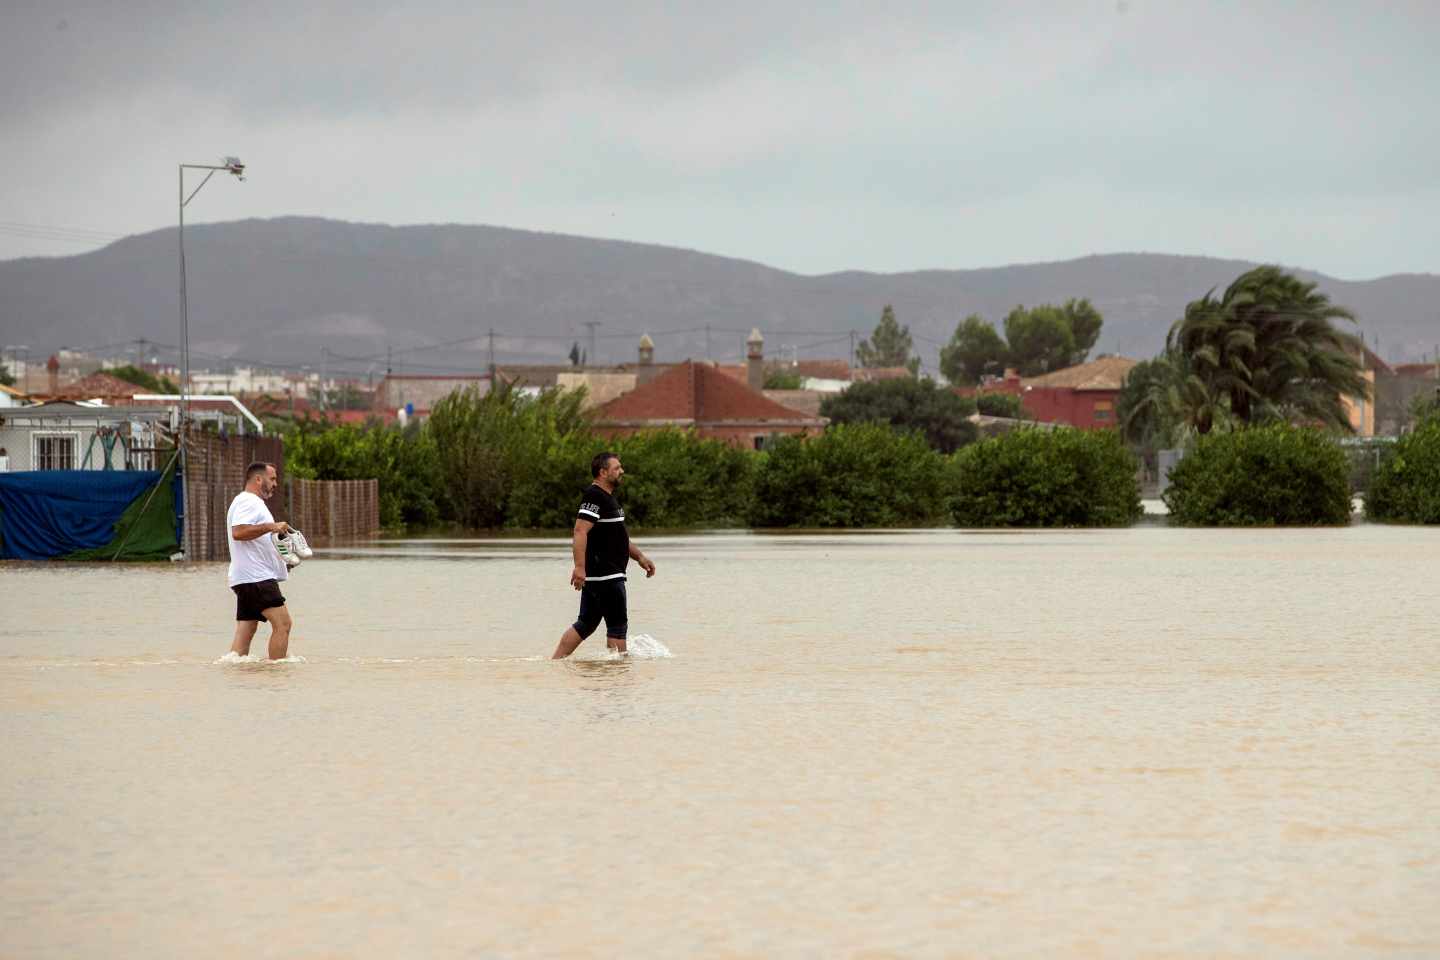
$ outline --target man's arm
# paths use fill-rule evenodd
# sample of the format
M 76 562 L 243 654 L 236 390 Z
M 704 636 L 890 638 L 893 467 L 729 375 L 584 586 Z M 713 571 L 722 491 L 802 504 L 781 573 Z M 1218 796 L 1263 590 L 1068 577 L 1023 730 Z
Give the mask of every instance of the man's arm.
M 288 522 L 280 521 L 276 522 L 255 524 L 238 524 L 231 527 L 231 536 L 238 541 L 246 541 L 255 539 L 270 533 L 276 533 L 283 534 L 289 531 Z
M 645 570 L 647 578 L 655 576 L 655 565 L 638 547 L 632 540 L 629 544 L 628 554 L 630 558 L 635 561 Z
M 570 581 L 575 590 L 581 590 L 585 581 L 585 558 L 589 531 L 594 526 L 594 522 L 578 517 L 575 523 L 572 542 L 573 567 Z

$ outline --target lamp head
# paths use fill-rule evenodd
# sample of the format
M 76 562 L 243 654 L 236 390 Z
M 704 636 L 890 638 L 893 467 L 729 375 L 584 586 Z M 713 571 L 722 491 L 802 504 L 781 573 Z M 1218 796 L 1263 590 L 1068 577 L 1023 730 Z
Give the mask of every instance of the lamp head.
M 245 179 L 244 175 L 245 165 L 238 157 L 232 156 L 225 156 L 222 162 L 226 170 L 237 177 L 243 182 Z

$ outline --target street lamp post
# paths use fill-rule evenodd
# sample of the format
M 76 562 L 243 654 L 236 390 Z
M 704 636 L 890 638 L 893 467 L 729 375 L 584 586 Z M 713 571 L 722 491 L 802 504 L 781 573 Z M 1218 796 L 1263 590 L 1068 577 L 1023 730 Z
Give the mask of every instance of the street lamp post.
M 188 535 L 187 511 L 188 505 L 184 490 L 188 480 L 186 473 L 186 438 L 190 417 L 190 357 L 188 327 L 188 305 L 184 235 L 184 209 L 217 171 L 224 171 L 244 181 L 245 165 L 235 156 L 226 156 L 221 165 L 180 164 L 178 169 L 179 199 L 178 211 L 179 228 L 178 235 L 180 283 L 179 287 L 181 331 L 181 375 L 180 390 L 182 410 L 178 433 L 181 475 L 187 478 L 181 485 L 181 519 L 184 531 Z M 206 171 L 205 177 L 187 196 L 185 182 L 186 169 Z

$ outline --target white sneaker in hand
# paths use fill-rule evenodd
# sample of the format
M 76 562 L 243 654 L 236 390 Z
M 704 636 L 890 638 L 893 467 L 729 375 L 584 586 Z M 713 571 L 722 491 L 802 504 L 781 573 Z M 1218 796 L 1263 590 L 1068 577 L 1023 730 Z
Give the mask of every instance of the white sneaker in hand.
M 296 550 L 293 538 L 294 530 L 290 535 L 280 534 L 272 534 L 277 551 L 288 568 L 293 568 L 301 564 L 301 558 Z
M 300 531 L 293 528 L 290 531 L 290 539 L 296 556 L 301 560 L 313 557 L 313 550 L 309 547 L 305 537 Z

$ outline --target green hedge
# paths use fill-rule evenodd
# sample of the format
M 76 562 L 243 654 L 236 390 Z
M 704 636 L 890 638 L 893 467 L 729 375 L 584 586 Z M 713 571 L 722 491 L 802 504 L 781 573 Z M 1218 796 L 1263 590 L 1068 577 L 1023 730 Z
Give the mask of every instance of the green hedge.
M 415 423 L 406 428 L 382 425 L 377 421 L 367 426 L 335 425 L 309 420 L 298 423 L 284 436 L 286 473 L 297 477 L 322 480 L 378 479 L 380 522 L 386 528 L 422 527 L 435 524 L 442 514 L 437 499 L 439 465 L 431 435 Z
M 976 443 L 957 452 L 954 462 L 956 491 L 950 504 L 954 522 L 959 527 L 1099 527 L 1129 526 L 1143 514 L 1136 475 L 1137 462 L 1114 431 L 1044 430 L 1028 428 Z
M 1432 416 L 1424 421 L 1412 432 L 1401 438 L 1373 474 L 1366 495 L 1366 517 L 1372 521 L 1411 524 L 1440 524 L 1440 416 Z
M 1170 472 L 1169 486 L 1162 497 L 1170 512 L 1169 523 L 1186 526 L 1295 526 L 1342 525 L 1349 522 L 1351 510 L 1348 458 L 1332 436 L 1313 428 L 1276 424 L 1202 436 Z
M 947 485 L 947 460 L 929 447 L 922 434 L 896 432 L 887 425 L 872 424 L 835 425 L 816 438 L 781 437 L 758 458 L 749 521 L 755 527 L 900 527 L 933 526 L 944 522 Z

